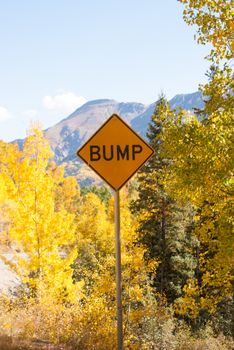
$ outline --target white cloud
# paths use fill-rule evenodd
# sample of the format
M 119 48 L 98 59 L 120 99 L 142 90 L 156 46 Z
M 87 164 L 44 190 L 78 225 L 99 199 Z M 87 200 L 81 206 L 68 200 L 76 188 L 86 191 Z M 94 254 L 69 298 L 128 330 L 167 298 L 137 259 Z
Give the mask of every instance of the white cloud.
M 11 113 L 4 107 L 2 106 L 0 106 L 0 122 L 3 121 L 8 120 L 6 119 L 11 119 L 12 117 Z
M 47 109 L 57 113 L 71 113 L 76 109 L 88 101 L 84 97 L 76 95 L 72 92 L 68 92 L 66 93 L 60 94 L 53 96 L 45 96 L 43 99 L 43 106 Z

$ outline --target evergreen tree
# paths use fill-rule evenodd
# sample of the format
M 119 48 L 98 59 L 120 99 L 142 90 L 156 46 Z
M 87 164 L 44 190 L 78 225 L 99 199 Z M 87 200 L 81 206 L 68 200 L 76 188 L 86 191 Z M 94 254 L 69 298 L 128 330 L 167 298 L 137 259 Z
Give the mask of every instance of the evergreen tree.
M 188 204 L 182 207 L 169 197 L 165 189 L 170 161 L 162 152 L 162 136 L 166 127 L 167 123 L 176 112 L 172 109 L 163 95 L 158 101 L 150 123 L 147 135 L 150 144 L 155 150 L 154 156 L 142 167 L 139 177 L 139 196 L 137 200 L 133 202 L 132 207 L 133 212 L 138 215 L 139 223 L 138 231 L 139 235 L 139 241 L 147 247 L 146 259 L 157 258 L 159 262 L 154 278 L 154 283 L 156 290 L 165 295 L 170 303 L 182 295 L 182 289 L 188 278 L 193 276 L 194 266 L 193 247 L 196 243 L 191 234 L 191 220 L 192 212 Z

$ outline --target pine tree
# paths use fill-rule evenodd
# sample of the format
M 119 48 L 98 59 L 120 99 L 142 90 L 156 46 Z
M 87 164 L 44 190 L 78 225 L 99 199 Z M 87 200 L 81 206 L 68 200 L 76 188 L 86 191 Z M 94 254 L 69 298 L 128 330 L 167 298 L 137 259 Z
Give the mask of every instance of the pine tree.
M 156 258 L 160 261 L 154 277 L 154 283 L 156 290 L 165 295 L 170 303 L 172 302 L 182 294 L 182 289 L 185 284 L 187 279 L 193 275 L 194 263 L 192 248 L 195 244 L 190 228 L 191 224 L 191 209 L 188 205 L 181 207 L 172 199 L 168 195 L 165 189 L 165 183 L 167 180 L 167 174 L 170 161 L 162 152 L 162 136 L 166 127 L 167 123 L 175 112 L 171 108 L 163 95 L 157 102 L 149 127 L 147 135 L 150 144 L 155 150 L 155 154 L 143 167 L 140 172 L 139 180 L 139 196 L 137 200 L 133 202 L 132 207 L 133 212 L 138 215 L 139 223 L 138 231 L 139 235 L 139 241 L 147 247 L 146 259 Z

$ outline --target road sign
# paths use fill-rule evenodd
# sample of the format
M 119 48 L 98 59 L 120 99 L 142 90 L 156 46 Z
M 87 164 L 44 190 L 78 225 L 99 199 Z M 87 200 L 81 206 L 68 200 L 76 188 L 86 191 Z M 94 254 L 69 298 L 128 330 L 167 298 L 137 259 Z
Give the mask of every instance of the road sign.
M 119 190 L 154 153 L 154 150 L 138 135 L 117 115 L 113 114 L 81 148 L 77 151 L 77 155 L 116 191 L 114 192 L 115 202 L 115 231 L 116 253 L 116 280 L 117 302 L 117 330 L 118 350 L 123 350 L 123 333 L 122 310 L 122 304 L 121 259 L 120 228 L 120 209 Z
M 77 155 L 116 191 L 120 189 L 136 172 L 153 154 L 154 150 L 117 115 L 113 114 L 81 148 L 77 151 Z

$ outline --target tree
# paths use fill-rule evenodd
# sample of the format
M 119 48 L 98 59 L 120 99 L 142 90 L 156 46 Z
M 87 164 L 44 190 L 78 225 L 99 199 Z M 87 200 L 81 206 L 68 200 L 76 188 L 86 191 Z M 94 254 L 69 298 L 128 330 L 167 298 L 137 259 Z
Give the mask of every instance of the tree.
M 1 257 L 20 278 L 22 282 L 26 285 L 31 295 L 37 297 L 40 301 L 49 291 L 54 298 L 60 301 L 66 299 L 71 300 L 75 295 L 75 287 L 73 283 L 72 276 L 73 271 L 71 265 L 77 255 L 74 249 L 65 249 L 69 246 L 70 248 L 75 239 L 74 215 L 67 212 L 64 206 L 56 209 L 55 202 L 55 182 L 53 176 L 47 169 L 49 159 L 52 154 L 47 141 L 43 136 L 42 131 L 37 128 L 32 128 L 25 142 L 23 151 L 17 159 L 15 166 L 12 170 L 11 163 L 3 173 L 8 174 L 8 182 L 11 180 L 14 191 L 8 190 L 8 198 L 12 200 L 14 204 L 13 208 L 9 212 L 10 223 L 9 232 L 9 237 L 13 255 L 13 259 L 8 259 L 2 255 Z
M 210 43 L 214 46 L 210 54 L 210 59 L 219 61 L 224 58 L 230 60 L 233 56 L 234 47 L 233 46 L 233 35 L 234 31 L 233 18 L 233 4 L 232 0 L 184 0 L 178 0 L 182 3 L 186 5 L 184 12 L 184 20 L 190 25 L 196 25 L 198 28 L 197 42 L 203 44 Z
M 157 103 L 149 127 L 147 135 L 151 145 L 155 150 L 155 155 L 143 166 L 138 179 L 139 183 L 139 198 L 133 202 L 132 208 L 134 213 L 138 215 L 139 223 L 138 231 L 139 233 L 139 241 L 144 244 L 147 249 L 147 253 L 146 257 L 159 259 L 159 263 L 154 280 L 155 288 L 161 293 L 166 295 L 169 302 L 172 302 L 182 294 L 182 289 L 188 278 L 193 276 L 194 261 L 192 253 L 194 242 L 190 229 L 191 219 L 191 209 L 188 204 L 184 208 L 174 201 L 167 193 L 165 189 L 165 183 L 167 180 L 168 167 L 171 162 L 169 158 L 163 155 L 161 151 L 162 145 L 162 137 L 169 121 L 176 112 L 171 110 L 168 103 L 164 97 L 161 97 Z
M 17 172 L 17 168 L 19 163 L 20 153 L 15 145 L 10 144 L 0 141 L 0 231 L 1 235 L 0 239 L 0 243 L 4 248 L 4 250 L 9 248 L 10 244 L 9 231 L 11 221 L 10 216 L 11 211 L 14 211 L 15 205 L 14 199 L 16 194 L 15 177 Z
M 200 111 L 200 121 L 195 117 L 186 117 L 182 114 L 172 120 L 165 133 L 163 146 L 165 154 L 173 159 L 169 170 L 170 178 L 167 184 L 167 191 L 175 199 L 183 195 L 196 209 L 194 232 L 200 243 L 197 252 L 197 264 L 195 278 L 188 281 L 184 289 L 183 297 L 179 302 L 179 312 L 198 321 L 201 325 L 213 314 L 217 316 L 217 310 L 221 310 L 226 301 L 226 308 L 233 304 L 233 184 L 234 151 L 233 142 L 233 116 L 234 112 L 233 77 L 232 68 L 228 65 L 232 55 L 227 39 L 233 34 L 232 7 L 231 1 L 199 1 L 181 0 L 181 2 L 187 4 L 184 13 L 186 23 L 198 25 L 198 42 L 204 44 L 208 42 L 214 46 L 209 58 L 213 63 L 208 74 L 208 83 L 200 87 L 205 101 L 204 111 Z
M 181 300 L 181 311 L 196 318 L 203 311 L 207 310 L 208 313 L 214 313 L 217 305 L 225 298 L 232 294 L 233 244 L 233 200 L 232 196 L 233 190 L 232 170 L 234 165 L 233 131 L 230 111 L 224 111 L 216 110 L 200 122 L 196 117 L 180 118 L 175 118 L 165 132 L 163 145 L 165 154 L 174 160 L 170 165 L 168 181 L 166 185 L 167 190 L 173 198 L 180 198 L 182 194 L 196 209 L 194 232 L 200 243 L 200 247 L 197 253 L 197 271 L 195 280 L 189 282 L 185 290 L 185 299 Z
M 95 194 L 107 205 L 109 200 L 110 200 L 111 196 L 111 192 L 110 191 L 105 185 L 99 186 L 91 185 L 93 186 L 86 187 L 82 187 L 81 191 L 81 195 L 85 195 L 90 192 L 94 193 Z
M 81 220 L 86 218 L 84 226 L 86 229 L 83 240 L 86 237 L 86 256 L 81 255 L 81 261 L 79 261 L 78 268 L 86 270 L 86 275 L 89 275 L 93 283 L 88 285 L 88 290 L 84 302 L 84 338 L 87 348 L 91 348 L 95 340 L 95 349 L 114 349 L 116 341 L 116 294 L 115 271 L 114 244 L 114 202 L 112 197 L 109 202 L 107 215 L 105 217 L 105 208 L 98 197 L 92 193 L 88 193 L 85 198 L 85 205 L 82 210 L 81 215 Z M 123 314 L 124 338 L 126 348 L 138 348 L 144 338 L 142 330 L 146 318 L 151 318 L 153 306 L 157 306 L 151 301 L 154 300 L 151 288 L 149 275 L 155 268 L 156 262 L 153 260 L 144 261 L 144 256 L 145 248 L 141 245 L 135 245 L 137 237 L 136 230 L 136 222 L 129 209 L 129 201 L 125 192 L 121 191 L 120 209 L 121 211 L 121 234 L 122 268 L 122 292 Z M 95 257 L 95 264 L 82 264 L 82 258 L 84 262 L 91 255 Z M 103 230 L 108 223 L 109 235 L 107 236 Z M 81 339 L 80 348 L 86 348 Z M 81 233 L 81 225 L 79 231 Z
M 93 284 L 93 273 L 95 270 L 99 271 L 99 269 L 107 255 L 114 252 L 114 240 L 112 239 L 113 233 L 110 226 L 107 215 L 106 206 L 96 194 L 90 192 L 83 196 L 82 197 L 77 211 L 76 224 L 76 237 L 77 237 L 75 246 L 77 250 L 77 258 L 73 265 L 74 271 L 74 279 L 76 280 L 85 279 L 88 289 Z
M 80 198 L 80 188 L 77 182 L 75 177 L 71 176 L 64 177 L 64 169 L 62 165 L 58 166 L 52 161 L 47 168 L 47 173 L 51 175 L 54 181 L 55 186 L 54 187 L 55 210 L 57 211 L 62 208 L 64 208 L 70 213 L 75 214 L 78 209 Z

